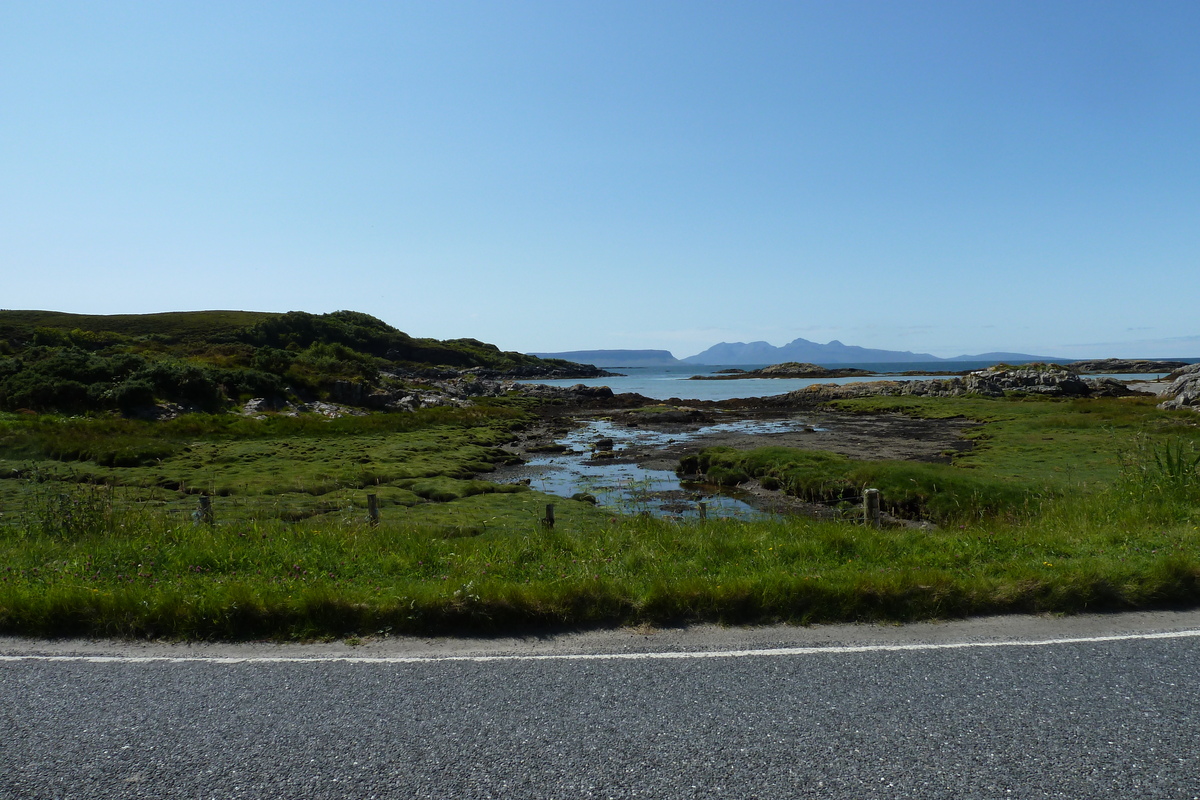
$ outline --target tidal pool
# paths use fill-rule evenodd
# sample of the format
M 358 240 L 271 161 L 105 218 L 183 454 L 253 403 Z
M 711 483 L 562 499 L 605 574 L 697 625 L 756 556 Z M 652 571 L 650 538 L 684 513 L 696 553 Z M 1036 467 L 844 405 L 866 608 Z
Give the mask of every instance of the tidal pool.
M 696 518 L 700 513 L 699 503 L 705 503 L 708 518 L 731 517 L 762 519 L 777 516 L 760 510 L 745 502 L 746 494 L 725 488 L 682 481 L 671 470 L 646 468 L 627 461 L 633 449 L 642 452 L 686 442 L 717 433 L 772 434 L 812 428 L 802 420 L 738 421 L 705 425 L 693 430 L 669 431 L 619 425 L 606 420 L 592 420 L 557 440 L 557 444 L 570 448 L 570 452 L 531 458 L 521 469 L 521 474 L 529 478 L 532 487 L 547 493 L 567 497 L 580 493 L 592 494 L 600 506 L 624 513 L 647 513 L 665 517 Z M 596 442 L 612 439 L 611 458 L 597 458 Z

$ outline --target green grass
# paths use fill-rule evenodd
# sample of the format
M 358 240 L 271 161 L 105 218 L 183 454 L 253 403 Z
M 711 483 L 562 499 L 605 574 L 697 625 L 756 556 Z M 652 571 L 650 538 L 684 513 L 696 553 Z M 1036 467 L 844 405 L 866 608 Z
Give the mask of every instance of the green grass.
M 1200 598 L 1200 557 L 1196 549 L 1200 507 L 1167 515 L 1119 496 L 1102 505 L 1052 504 L 1041 517 L 1014 524 L 983 523 L 932 531 L 880 531 L 860 526 L 797 519 L 771 523 L 728 521 L 682 524 L 647 518 L 613 518 L 589 505 L 525 492 L 513 496 L 476 495 L 452 502 L 387 510 L 381 527 L 371 529 L 358 514 L 294 524 L 270 521 L 205 526 L 111 503 L 105 489 L 90 486 L 68 501 L 57 500 L 43 520 L 0 527 L 0 631 L 33 635 L 164 636 L 190 638 L 297 638 L 362 635 L 383 631 L 415 633 L 494 632 L 529 626 L 581 626 L 708 621 L 740 623 L 902 620 L 1011 612 L 1110 610 L 1194 605 Z M 550 531 L 539 523 L 547 499 L 556 503 L 558 525 Z

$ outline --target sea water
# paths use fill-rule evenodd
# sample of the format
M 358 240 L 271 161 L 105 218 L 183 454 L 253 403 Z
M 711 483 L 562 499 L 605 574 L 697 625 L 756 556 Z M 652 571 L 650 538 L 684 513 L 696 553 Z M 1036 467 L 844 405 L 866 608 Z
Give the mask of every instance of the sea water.
M 675 399 L 715 401 L 778 395 L 800 390 L 815 384 L 845 384 L 867 381 L 888 380 L 903 381 L 945 378 L 947 371 L 976 370 L 993 366 L 995 362 L 952 362 L 942 364 L 920 363 L 872 363 L 836 365 L 829 369 L 853 368 L 870 370 L 871 375 L 839 378 L 749 378 L 726 380 L 688 380 L 692 376 L 714 376 L 721 370 L 734 368 L 750 371 L 770 365 L 739 365 L 735 367 L 700 365 L 679 365 L 663 367 L 647 367 L 609 368 L 620 376 L 586 379 L 535 380 L 521 382 L 561 386 L 583 385 L 592 386 L 608 386 L 615 393 L 636 393 L 655 400 Z M 1149 381 L 1164 377 L 1165 373 L 1141 374 L 1086 375 L 1082 377 L 1093 378 L 1109 377 L 1123 381 Z M 908 375 L 887 374 L 914 371 L 920 374 Z

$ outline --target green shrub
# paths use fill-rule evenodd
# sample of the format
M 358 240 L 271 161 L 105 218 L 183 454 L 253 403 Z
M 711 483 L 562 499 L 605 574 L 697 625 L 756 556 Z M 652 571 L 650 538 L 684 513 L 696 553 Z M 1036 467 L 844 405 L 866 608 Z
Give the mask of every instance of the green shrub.
M 154 402 L 154 387 L 149 380 L 142 378 L 136 379 L 127 379 L 112 390 L 112 399 L 121 411 L 128 413 L 139 407 L 149 405 Z

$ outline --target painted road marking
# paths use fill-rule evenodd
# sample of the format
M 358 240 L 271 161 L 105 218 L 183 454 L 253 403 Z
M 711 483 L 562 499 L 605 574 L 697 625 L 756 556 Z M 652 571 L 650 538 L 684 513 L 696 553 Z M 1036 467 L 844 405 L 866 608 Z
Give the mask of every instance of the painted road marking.
M 648 660 L 767 657 L 946 650 L 1007 647 L 1032 647 L 1142 640 L 1176 639 L 1200 637 L 1200 630 L 1179 631 L 1036 640 L 834 646 L 811 646 L 737 650 L 519 655 L 399 656 L 123 656 L 101 655 L 42 655 L 30 654 L 0 655 L 0 662 L 32 661 L 133 664 L 176 663 L 230 664 L 322 663 L 377 664 L 408 664 L 456 662 L 557 661 Z

